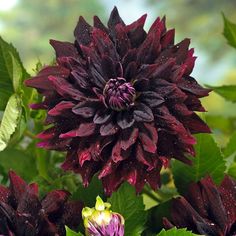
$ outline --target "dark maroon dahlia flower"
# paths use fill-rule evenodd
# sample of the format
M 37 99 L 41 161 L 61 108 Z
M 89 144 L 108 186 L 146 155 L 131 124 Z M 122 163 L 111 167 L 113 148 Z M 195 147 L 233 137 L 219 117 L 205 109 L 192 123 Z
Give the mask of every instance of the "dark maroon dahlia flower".
M 227 176 L 226 176 L 220 186 L 215 185 L 210 177 L 204 179 L 197 183 L 194 183 L 190 185 L 188 193 L 185 197 L 180 197 L 173 200 L 171 208 L 171 222 L 164 217 L 164 224 L 166 228 L 171 228 L 175 226 L 179 228 L 186 228 L 193 231 L 195 233 L 208 236 L 236 236 L 236 181 Z
M 127 181 L 136 187 L 137 192 L 141 191 L 146 182 L 154 189 L 158 188 L 161 167 L 172 157 L 187 163 L 191 162 L 185 157 L 186 152 L 194 156 L 193 145 L 195 141 L 193 133 L 209 132 L 209 128 L 193 111 L 205 111 L 198 98 L 208 96 L 209 90 L 202 88 L 190 75 L 194 65 L 193 49 L 189 49 L 190 40 L 186 39 L 175 45 L 174 40 L 174 30 L 167 30 L 165 26 L 165 19 L 157 18 L 147 33 L 143 28 L 146 15 L 129 25 L 125 24 L 120 17 L 116 8 L 113 9 L 107 27 L 102 24 L 98 17 L 94 16 L 94 26 L 90 26 L 81 16 L 74 32 L 75 38 L 75 44 L 50 40 L 56 52 L 57 64 L 43 68 L 38 75 L 27 81 L 26 85 L 36 88 L 45 98 L 42 103 L 31 105 L 35 109 L 47 109 L 46 123 L 52 126 L 38 136 L 44 141 L 38 145 L 44 148 L 65 151 L 67 152 L 66 160 L 62 166 L 64 170 L 72 170 L 82 175 L 84 185 L 88 184 L 94 174 L 98 172 L 106 193 L 110 194 L 119 187 L 122 182 Z
M 49 193 L 41 200 L 38 198 L 38 188 L 37 184 L 33 184 L 27 185 L 21 178 L 11 171 L 9 172 L 10 184 L 9 188 L 0 185 L 0 235 L 3 236 L 66 236 L 65 228 L 65 224 L 72 229 L 77 230 L 82 217 L 81 212 L 82 212 L 83 204 L 78 201 L 68 201 L 69 194 L 67 191 L 59 190 L 55 190 Z

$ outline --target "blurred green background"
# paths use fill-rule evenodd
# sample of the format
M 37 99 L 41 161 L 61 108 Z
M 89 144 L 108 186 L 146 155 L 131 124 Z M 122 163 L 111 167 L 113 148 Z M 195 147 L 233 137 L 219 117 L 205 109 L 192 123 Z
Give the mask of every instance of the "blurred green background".
M 225 38 L 222 35 L 223 28 L 222 11 L 231 21 L 236 22 L 236 0 L 135 0 L 51 0 L 45 1 L 33 0 L 0 0 L 0 33 L 4 39 L 14 44 L 19 51 L 27 70 L 31 73 L 36 63 L 40 60 L 44 65 L 53 60 L 53 51 L 48 42 L 52 38 L 60 40 L 73 40 L 73 31 L 79 16 L 83 15 L 91 24 L 93 15 L 98 15 L 105 23 L 112 8 L 116 5 L 118 8 L 122 17 L 127 24 L 135 20 L 144 13 L 148 13 L 146 27 L 147 29 L 156 17 L 166 15 L 167 19 L 167 24 L 169 28 L 176 28 L 176 42 L 181 40 L 186 37 L 191 38 L 195 53 L 198 57 L 193 74 L 198 81 L 203 84 L 217 85 L 228 84 L 236 84 L 236 50 L 227 45 Z M 203 102 L 209 112 L 205 117 L 212 128 L 221 126 L 222 130 L 214 129 L 219 142 L 222 146 L 226 141 L 229 134 L 235 126 L 236 105 L 226 101 L 222 98 L 212 92 L 210 97 L 204 99 Z M 225 122 L 225 117 L 230 117 L 232 121 Z

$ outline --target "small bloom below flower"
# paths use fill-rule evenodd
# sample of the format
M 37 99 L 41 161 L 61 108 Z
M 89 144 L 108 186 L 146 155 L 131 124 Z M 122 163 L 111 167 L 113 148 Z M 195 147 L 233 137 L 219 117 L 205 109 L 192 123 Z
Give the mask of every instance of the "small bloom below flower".
M 50 192 L 41 200 L 39 199 L 38 192 L 38 185 L 34 183 L 27 185 L 25 181 L 18 176 L 12 171 L 9 172 L 10 183 L 9 187 L 0 186 L 0 235 L 3 236 L 66 236 L 65 225 L 76 231 L 81 220 L 81 212 L 84 205 L 78 201 L 68 201 L 69 193 L 63 190 L 55 190 Z
M 175 226 L 178 228 L 186 228 L 198 234 L 209 236 L 236 236 L 236 181 L 227 176 L 226 175 L 223 181 L 220 186 L 215 185 L 210 177 L 206 177 L 197 183 L 190 184 L 189 190 L 185 197 L 180 197 L 173 200 L 171 208 L 171 220 L 164 218 L 163 221 L 165 228 L 171 228 Z
M 86 233 L 87 236 L 123 236 L 124 234 L 124 218 L 119 214 L 111 211 L 110 208 L 111 207 L 110 203 L 105 202 L 105 204 L 99 196 L 96 199 L 96 204 L 94 208 L 90 208 L 86 207 L 82 210 L 82 216 L 84 220 L 84 224 Z

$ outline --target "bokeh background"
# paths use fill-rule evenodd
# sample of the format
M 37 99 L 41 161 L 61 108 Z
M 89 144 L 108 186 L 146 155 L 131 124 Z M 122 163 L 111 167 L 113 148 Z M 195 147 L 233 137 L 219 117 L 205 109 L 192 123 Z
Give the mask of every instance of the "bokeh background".
M 196 64 L 193 74 L 198 81 L 202 84 L 211 85 L 236 84 L 236 50 L 227 45 L 225 38 L 222 36 L 223 26 L 222 11 L 231 21 L 236 22 L 236 0 L 135 0 L 49 0 L 45 1 L 35 0 L 0 0 L 0 34 L 5 40 L 14 44 L 19 51 L 25 66 L 31 74 L 36 64 L 39 60 L 44 64 L 51 62 L 54 56 L 53 51 L 48 42 L 52 38 L 60 40 L 73 40 L 73 31 L 79 16 L 83 15 L 88 22 L 92 23 L 92 19 L 93 15 L 98 15 L 105 23 L 112 8 L 117 6 L 124 21 L 129 23 L 135 20 L 144 13 L 148 13 L 148 17 L 146 25 L 147 30 L 157 16 L 167 16 L 167 24 L 169 28 L 176 28 L 176 43 L 186 37 L 191 38 L 193 47 L 198 58 Z M 227 140 L 228 135 L 235 127 L 236 105 L 226 101 L 212 92 L 210 96 L 203 100 L 208 112 L 204 117 L 213 129 L 220 145 L 224 145 Z

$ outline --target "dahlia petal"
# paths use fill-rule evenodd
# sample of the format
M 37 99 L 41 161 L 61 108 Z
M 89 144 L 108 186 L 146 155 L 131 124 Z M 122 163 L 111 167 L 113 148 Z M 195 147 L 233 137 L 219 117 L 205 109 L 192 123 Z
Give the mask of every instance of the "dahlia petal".
M 0 185 L 0 202 L 4 202 L 7 203 L 10 195 L 10 190 L 9 189 L 5 187 Z
M 159 156 L 159 158 L 162 164 L 165 169 L 169 167 L 170 165 L 170 160 L 168 158 L 163 156 Z
M 33 104 L 29 104 L 29 107 L 32 109 L 36 110 L 43 109 L 47 109 L 47 105 L 43 102 L 41 103 Z
M 103 178 L 101 178 L 103 186 L 104 191 L 107 196 L 110 196 L 112 193 L 113 192 L 117 190 L 122 183 L 124 181 L 120 172 L 118 170 L 118 172 L 114 174 L 114 172 L 111 174 Z
M 157 143 L 158 137 L 157 129 L 156 128 L 154 124 L 146 123 L 144 123 L 145 130 L 143 131 L 148 134 L 151 139 L 156 143 Z
M 134 186 L 135 186 L 136 191 L 137 195 L 139 192 L 140 194 L 144 186 L 147 181 L 146 177 L 145 179 L 146 174 L 144 174 L 145 171 L 144 170 L 139 168 L 138 170 L 137 168 L 137 178 L 136 182 Z
M 236 206 L 235 202 L 236 196 L 236 181 L 232 179 L 227 176 L 225 176 L 219 188 L 219 190 L 221 194 L 221 198 L 225 209 L 228 216 L 229 221 L 233 223 L 235 221 L 236 217 Z
M 193 207 L 203 218 L 207 218 L 208 214 L 206 207 L 203 201 L 202 200 L 202 190 L 200 185 L 196 183 L 192 183 L 194 184 L 190 184 L 188 190 L 188 195 L 185 197 L 188 202 L 190 202 Z
M 161 184 L 160 177 L 160 167 L 155 169 L 154 169 L 150 171 L 149 172 L 147 176 L 147 181 L 149 185 L 150 185 L 153 190 L 157 190 L 158 187 L 160 187 L 160 182 Z
M 102 74 L 99 73 L 94 66 L 94 64 L 93 66 L 90 60 L 89 63 L 89 71 L 92 77 L 91 81 L 92 81 L 94 85 L 101 89 L 105 86 L 106 82 Z
M 77 104 L 77 105 L 73 107 L 72 112 L 84 118 L 88 118 L 93 117 L 96 111 L 96 109 L 91 102 L 83 101 L 85 102 L 81 102 Z
M 81 167 L 77 170 L 77 167 L 76 170 L 81 174 L 81 175 L 83 182 L 84 187 L 87 187 L 95 173 L 97 173 L 98 170 L 100 165 L 102 164 L 98 162 L 95 163 L 91 162 L 85 162 L 83 166 L 84 167 Z
M 211 90 L 210 89 L 206 89 L 199 85 L 195 79 L 189 76 L 187 78 L 183 77 L 182 80 L 179 81 L 177 85 L 178 85 L 178 87 L 185 91 L 190 92 L 190 93 L 198 96 L 199 97 L 203 97 L 208 95 Z
M 204 112 L 206 111 L 204 107 L 202 106 L 200 101 L 197 97 L 193 95 L 189 95 L 187 99 L 186 98 L 185 103 L 189 110 L 194 111 Z
M 53 47 L 56 52 L 56 57 L 62 57 L 66 56 L 71 57 L 71 56 L 76 58 L 77 56 L 78 58 L 78 53 L 74 45 L 74 44 L 67 42 L 61 42 L 56 40 L 52 40 L 51 38 L 50 43 Z
M 174 66 L 176 62 L 175 58 L 169 58 L 169 59 L 163 62 L 164 61 L 159 62 L 157 67 L 153 73 L 152 72 L 152 77 L 155 78 L 168 78 L 171 71 L 172 71 L 172 67 Z
M 115 123 L 114 125 L 113 121 L 111 121 L 107 123 L 102 125 L 100 128 L 100 132 L 101 136 L 107 136 L 114 135 L 119 129 L 119 128 Z
M 69 70 L 63 67 L 59 66 L 47 66 L 41 70 L 37 76 L 33 77 L 32 78 L 25 81 L 24 82 L 26 86 L 33 87 L 39 89 L 48 90 L 52 90 L 53 87 L 52 84 L 48 78 L 48 77 L 53 75 L 56 76 L 67 77 L 69 74 Z
M 174 225 L 165 217 L 164 216 L 162 223 L 163 221 L 163 224 L 165 228 L 166 229 L 170 229 L 174 227 Z
M 161 49 L 160 42 L 160 31 L 155 32 L 157 33 L 149 33 L 146 38 L 142 44 L 139 48 L 137 56 L 138 61 L 141 63 L 145 64 L 149 64 L 153 62 L 157 56 Z
M 79 19 L 78 23 L 74 31 L 74 35 L 78 43 L 83 45 L 87 45 L 89 44 L 91 40 L 90 33 L 92 29 L 92 28 L 85 20 L 81 15 L 79 18 Z
M 179 103 L 176 103 L 178 104 L 175 104 L 173 108 L 174 108 L 175 113 L 183 116 L 188 116 L 193 114 L 193 112 L 189 110 L 187 106 L 186 105 L 182 103 L 183 104 Z
M 139 98 L 141 102 L 145 103 L 148 106 L 152 108 L 156 107 L 160 105 L 165 102 L 164 98 L 160 96 L 160 95 L 155 92 L 149 91 L 145 91 L 143 92 L 142 92 Z
M 172 203 L 172 209 L 174 209 L 174 213 L 173 211 L 171 215 L 173 221 L 176 226 L 183 228 L 181 227 L 191 228 L 195 233 L 198 227 L 199 229 L 201 224 L 203 225 L 207 225 L 207 223 L 192 207 L 183 197 L 179 197 L 181 198 L 174 199 Z M 181 217 L 177 216 L 181 213 Z M 209 226 L 209 233 L 211 229 Z M 185 209 L 185 211 L 182 210 Z M 198 223 L 198 225 L 195 224 Z M 201 231 L 203 230 L 202 228 Z M 205 234 L 205 229 L 204 232 Z
M 149 107 L 142 103 L 138 104 L 134 109 L 134 119 L 138 122 L 150 122 L 154 120 L 154 117 L 152 111 Z
M 67 110 L 72 108 L 75 104 L 73 102 L 67 101 L 62 101 L 60 102 L 53 108 L 48 111 L 48 114 L 51 116 L 56 116 L 60 115 Z
M 176 83 L 178 83 L 178 81 L 182 80 L 183 77 L 186 71 L 187 67 L 187 65 L 185 64 L 183 64 L 181 65 L 174 70 L 173 71 L 172 75 L 170 77 L 170 81 Z
M 91 86 L 90 85 L 88 78 L 88 74 L 86 73 L 87 74 L 78 73 L 77 71 L 73 70 L 71 73 L 71 74 L 76 82 L 80 88 L 87 89 Z
M 145 154 L 145 151 L 144 153 L 142 146 L 144 145 L 138 144 L 137 143 L 136 150 L 136 157 L 139 162 L 145 165 L 151 169 L 155 168 L 154 167 L 151 162 Z
M 130 49 L 122 59 L 122 65 L 124 69 L 125 71 L 129 63 L 137 60 L 137 49 Z
M 134 83 L 134 87 L 136 91 L 141 92 L 146 91 L 150 89 L 149 79 L 143 78 L 141 79 L 135 80 Z
M 134 31 L 139 27 L 143 28 L 144 25 L 147 17 L 147 14 L 145 14 L 142 16 L 137 20 L 129 25 L 126 26 L 126 30 L 129 32 L 133 32 Z
M 195 63 L 197 57 L 193 57 L 194 50 L 193 48 L 189 50 L 188 53 L 188 57 L 185 62 L 185 64 L 187 67 L 185 73 L 185 75 L 189 75 L 191 74 L 194 67 Z
M 109 56 L 105 55 L 103 56 L 102 57 L 101 66 L 103 71 L 103 75 L 106 79 L 107 81 L 112 78 L 116 78 L 116 71 L 115 66 L 113 60 Z
M 160 107 L 159 110 L 159 114 L 160 114 L 159 116 L 156 108 L 156 117 L 160 117 L 158 118 L 163 121 L 162 125 L 170 132 L 175 135 L 179 135 L 179 139 L 184 143 L 189 144 L 195 144 L 196 142 L 196 140 L 194 138 L 185 127 L 190 127 L 185 124 L 184 122 L 185 126 L 183 126 L 183 124 L 172 115 L 170 113 L 167 108 L 163 107 Z M 172 125 L 169 125 L 170 124 Z
M 71 84 L 63 78 L 62 77 L 50 76 L 49 75 L 48 79 L 53 85 L 56 91 L 63 97 L 68 98 L 66 97 L 71 97 L 72 99 L 79 100 L 84 97 L 87 97 L 84 94 L 73 87 L 72 84 Z
M 136 77 L 137 80 L 145 78 L 152 78 L 154 71 L 161 65 L 157 63 L 158 64 L 145 64 L 140 67 L 138 75 Z
M 15 214 L 14 210 L 11 206 L 4 202 L 0 202 L 0 215 L 3 215 L 6 220 L 10 222 L 13 226 L 15 222 L 14 223 L 15 219 Z
M 116 71 L 117 77 L 123 78 L 124 76 L 124 72 L 123 67 L 121 63 L 122 62 L 117 62 L 116 65 Z
M 104 111 L 98 110 L 100 111 L 97 111 L 95 115 L 93 120 L 95 124 L 103 124 L 107 122 L 110 118 L 112 115 L 112 113 L 108 110 L 102 110 Z
M 48 215 L 52 214 L 60 210 L 61 205 L 65 203 L 67 200 L 69 196 L 69 193 L 67 191 L 61 190 L 54 190 L 52 191 L 46 195 L 46 196 L 42 201 L 42 207 Z
M 98 29 L 93 29 L 92 34 L 93 41 L 97 51 L 100 55 L 107 55 L 112 58 L 118 61 L 118 56 L 114 45 L 109 37 L 109 35 L 102 31 Z
M 162 49 L 166 49 L 168 47 L 173 45 L 174 44 L 175 30 L 176 29 L 170 29 L 172 30 L 168 30 L 161 38 L 161 43 Z
M 118 165 L 118 163 L 112 162 L 114 161 L 110 159 L 110 160 L 107 161 L 103 166 L 98 176 L 99 179 L 101 179 L 113 173 L 116 168 Z
M 156 143 L 155 140 L 151 139 L 148 135 L 142 132 L 139 132 L 139 140 L 140 140 L 145 151 L 149 152 L 150 153 L 155 153 L 157 149 Z
M 122 111 L 121 113 L 120 111 L 117 117 L 117 123 L 121 129 L 126 129 L 130 127 L 134 124 L 135 121 L 133 115 L 130 111 Z
M 136 169 L 134 168 L 128 171 L 127 179 L 127 182 L 132 185 L 135 186 L 135 185 L 137 181 L 138 174 Z
M 126 26 L 126 29 L 128 37 L 129 37 L 132 48 L 136 48 L 139 47 L 144 40 L 146 36 L 146 33 L 144 29 L 143 28 L 144 25 L 146 20 L 147 14 L 144 15 L 136 21 L 131 24 Z
M 227 214 L 221 200 L 220 194 L 219 193 L 214 185 L 214 184 L 210 178 L 206 178 L 201 181 L 202 190 L 202 194 L 203 202 L 207 202 L 207 206 L 205 206 L 208 212 L 209 219 L 216 223 L 221 229 L 223 232 L 225 229 L 225 225 L 227 225 Z
M 211 133 L 211 131 L 210 129 L 205 122 L 200 119 L 196 114 L 192 114 L 191 116 L 188 116 L 184 118 L 183 122 L 185 126 L 189 129 L 191 133 Z
M 16 200 L 16 204 L 17 203 L 24 193 L 26 189 L 27 185 L 25 181 L 21 178 L 14 172 L 13 171 L 9 171 L 10 186 L 10 190 L 13 195 L 14 199 L 15 202 Z
M 165 19 L 164 17 L 161 21 L 160 17 L 157 17 L 157 18 L 151 26 L 149 30 L 148 34 L 151 33 L 158 31 L 160 31 L 161 34 L 165 33 L 166 29 L 165 24 Z
M 122 133 L 122 137 L 120 143 L 121 141 L 121 147 L 123 150 L 127 150 L 129 148 L 134 144 L 135 144 L 139 134 L 139 132 L 138 128 L 134 128 L 131 130 L 123 130 Z
M 187 38 L 185 39 L 173 47 L 174 50 L 176 50 L 175 56 L 176 54 L 176 60 L 178 64 L 180 64 L 184 63 L 188 55 L 188 50 L 190 43 L 190 39 Z
M 116 143 L 112 149 L 112 151 L 111 158 L 114 163 L 117 163 L 123 160 L 124 158 L 121 153 L 121 142 L 119 141 L 117 142 Z
M 108 30 L 105 26 L 101 21 L 99 17 L 98 16 L 94 16 L 94 27 L 99 29 L 107 33 L 108 33 Z
M 29 214 L 33 216 L 37 216 L 38 213 L 41 208 L 41 205 L 39 200 L 37 194 L 33 193 L 35 192 L 31 190 L 30 187 L 27 187 L 26 190 L 20 199 L 18 203 L 17 210 L 18 214 L 19 213 Z
M 125 77 L 127 81 L 131 81 L 135 76 L 137 73 L 137 63 L 135 62 L 130 62 L 127 66 L 125 70 L 124 77 Z
M 94 134 L 94 133 L 96 129 L 96 125 L 93 123 L 81 123 L 79 127 L 80 128 L 78 128 L 74 130 L 72 130 L 66 133 L 61 134 L 59 137 L 61 138 L 65 138 L 80 137 L 86 137 L 91 135 Z
M 121 18 L 118 11 L 117 7 L 114 7 L 110 15 L 108 22 L 108 26 L 111 30 L 115 30 L 114 29 L 117 24 L 120 24 L 125 25 L 125 24 Z
M 78 201 L 76 202 L 67 202 L 64 206 L 64 210 L 62 218 L 63 218 L 63 223 L 73 230 L 77 230 L 80 223 L 82 219 L 81 213 L 84 205 L 83 204 L 83 203 Z
M 123 57 L 131 47 L 130 43 L 129 38 L 127 35 L 125 26 L 120 23 L 115 26 L 115 33 L 116 43 L 116 47 L 117 51 L 121 57 Z
M 66 151 L 70 145 L 70 140 L 68 139 L 54 139 L 56 140 L 42 141 L 44 142 L 37 143 L 37 146 L 41 148 L 44 148 L 50 150 L 54 149 L 57 150 L 62 151 Z
M 80 166 L 82 167 L 86 161 L 90 161 L 92 157 L 89 149 L 84 149 L 86 150 L 78 150 L 78 157 Z
M 172 91 L 167 95 L 169 96 L 165 98 L 169 101 L 182 102 L 183 102 L 187 99 L 187 95 L 183 92 L 175 85 L 172 87 Z

